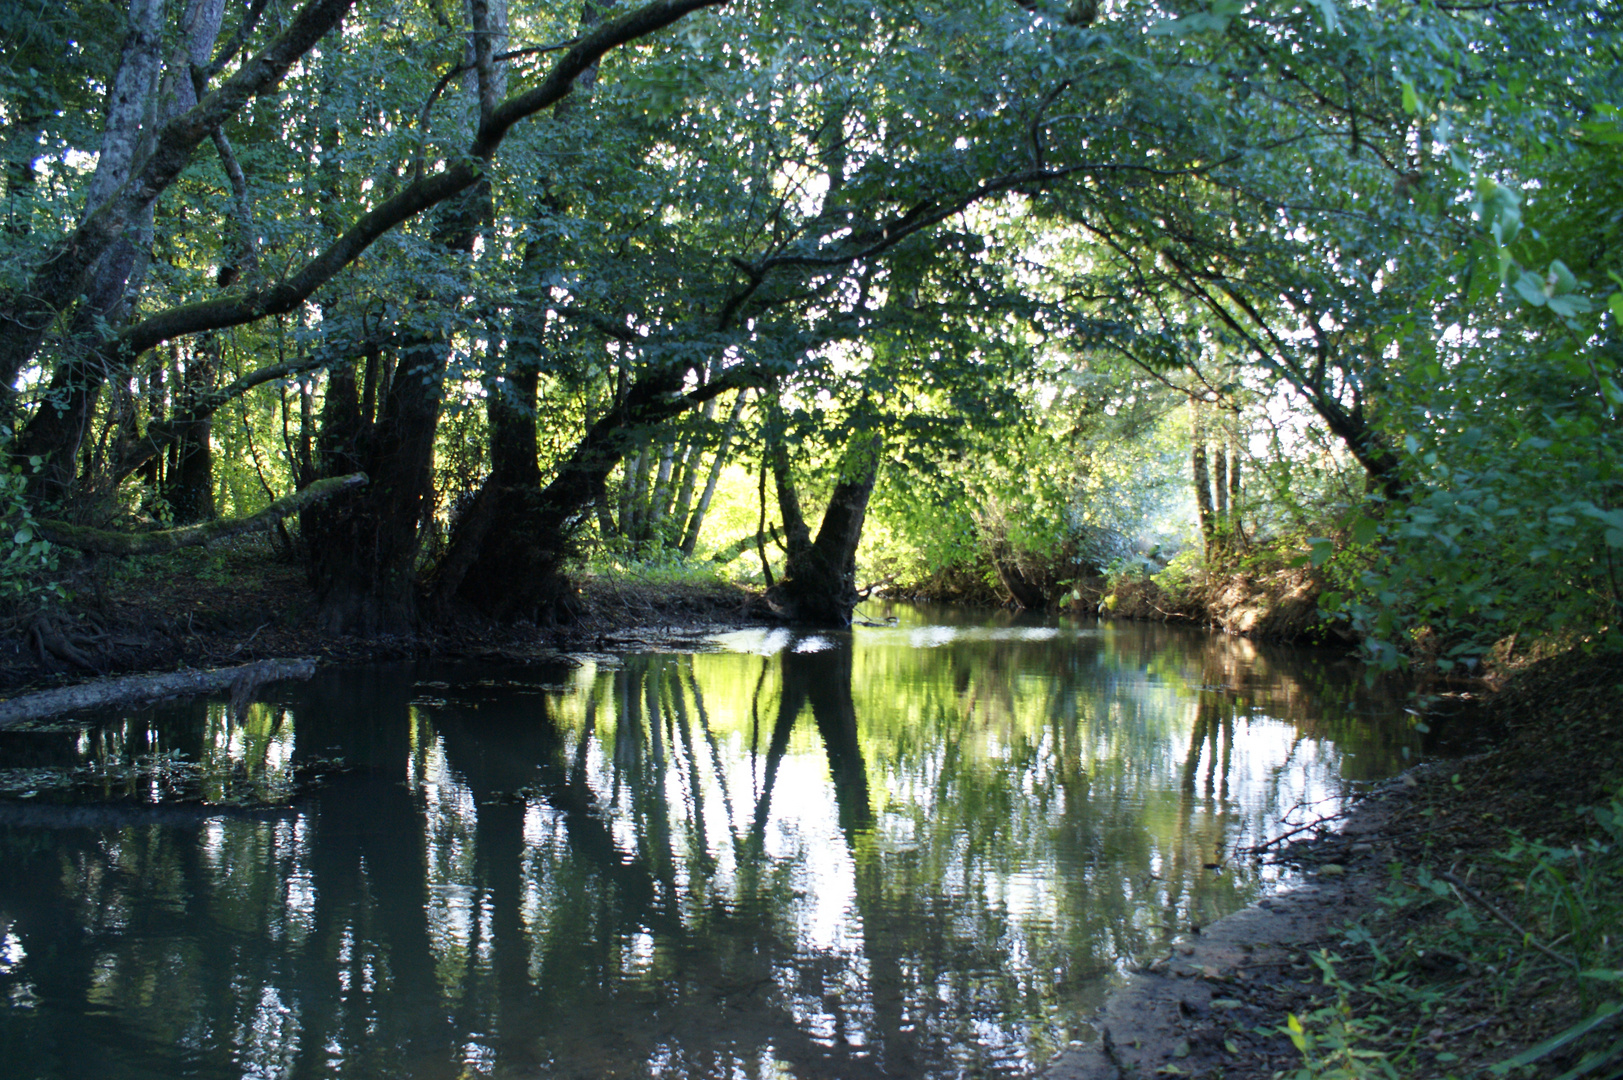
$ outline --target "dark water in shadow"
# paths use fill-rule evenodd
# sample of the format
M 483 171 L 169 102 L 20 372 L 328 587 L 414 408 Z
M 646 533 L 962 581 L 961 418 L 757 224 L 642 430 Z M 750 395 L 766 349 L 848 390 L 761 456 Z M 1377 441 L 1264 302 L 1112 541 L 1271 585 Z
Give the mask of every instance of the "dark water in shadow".
M 1268 886 L 1266 871 L 1230 855 L 1279 831 L 1281 817 L 1332 810 L 1349 782 L 1390 775 L 1422 750 L 1392 693 L 1366 689 L 1356 664 L 1163 626 L 1024 620 L 1005 615 L 896 608 L 899 624 L 842 635 L 733 634 L 708 653 L 604 657 L 575 668 L 370 667 L 326 672 L 233 720 L 222 703 L 195 703 L 0 737 L 0 1074 L 20 1078 L 562 1077 L 873 1078 L 1025 1075 L 1073 1037 L 1123 966 L 1181 929 L 1241 907 Z

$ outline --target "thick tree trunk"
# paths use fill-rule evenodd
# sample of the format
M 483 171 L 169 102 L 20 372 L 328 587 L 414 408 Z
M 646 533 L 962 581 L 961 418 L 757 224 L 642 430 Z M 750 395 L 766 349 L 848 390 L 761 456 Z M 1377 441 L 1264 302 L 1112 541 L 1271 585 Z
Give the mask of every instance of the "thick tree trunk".
M 340 439 L 360 427 L 355 445 L 372 485 L 352 498 L 337 501 L 306 519 L 316 530 L 306 534 L 322 623 L 330 632 L 413 632 L 419 623 L 418 566 L 424 529 L 433 515 L 433 451 L 443 402 L 443 385 L 451 350 L 448 340 L 433 340 L 404 350 L 390 372 L 379 365 L 383 357 L 371 356 L 358 400 L 352 371 L 343 390 L 343 406 L 362 422 L 358 425 L 336 418 Z M 469 6 L 470 114 L 481 126 L 489 120 L 505 90 L 504 71 L 492 58 L 506 40 L 506 5 L 488 0 L 471 0 Z M 489 179 L 482 179 L 442 205 L 433 232 L 433 242 L 448 262 L 470 258 L 493 213 Z M 460 298 L 447 292 L 433 297 L 450 307 Z M 372 403 L 379 400 L 375 423 L 370 423 Z
M 649 426 L 670 418 L 688 406 L 680 396 L 682 371 L 647 374 L 590 429 L 545 488 L 538 486 L 539 473 L 532 465 L 530 476 L 517 478 L 494 472 L 482 489 L 466 522 L 453 531 L 452 544 L 435 583 L 435 605 L 443 611 L 458 602 L 500 620 L 527 619 L 543 623 L 571 617 L 573 590 L 559 571 L 573 549 L 573 534 L 630 444 Z M 489 507 L 487 520 L 478 521 L 481 503 Z
M 441 406 L 442 382 L 449 349 L 436 343 L 408 350 L 401 358 L 375 423 L 361 409 L 353 368 L 334 373 L 330 381 L 320 471 L 329 476 L 342 472 L 365 471 L 373 480 L 367 488 L 308 512 L 301 519 L 322 624 L 330 633 L 412 632 L 418 623 L 417 563 L 421 548 L 421 527 L 431 509 L 433 448 Z
M 604 416 L 598 419 L 559 467 L 550 483 L 539 489 L 528 481 L 506 486 L 494 473 L 475 500 L 474 517 L 482 500 L 494 507 L 486 524 L 476 527 L 474 522 L 453 531 L 452 543 L 435 584 L 436 607 L 443 611 L 458 603 L 500 620 L 527 619 L 543 623 L 571 618 L 574 592 L 560 570 L 574 550 L 574 535 L 601 495 L 606 479 L 632 445 L 647 438 L 646 432 L 694 405 L 740 385 L 738 381 L 714 383 L 694 397 L 680 394 L 687 368 L 646 372 Z
M 869 501 L 876 482 L 882 442 L 877 434 L 856 437 L 848 449 L 836 484 L 815 541 L 798 554 L 791 550 L 783 580 L 767 591 L 767 602 L 774 612 L 787 621 L 811 626 L 848 627 L 859 598 L 855 586 L 855 557 Z

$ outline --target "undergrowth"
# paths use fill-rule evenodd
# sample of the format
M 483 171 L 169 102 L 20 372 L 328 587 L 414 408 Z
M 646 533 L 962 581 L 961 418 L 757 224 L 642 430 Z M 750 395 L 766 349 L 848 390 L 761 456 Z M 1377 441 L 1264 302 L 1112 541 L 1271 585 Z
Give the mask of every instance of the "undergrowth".
M 1584 810 L 1594 828 L 1586 841 L 1562 845 L 1511 835 L 1507 848 L 1464 871 L 1421 866 L 1408 873 L 1396 864 L 1378 930 L 1358 925 L 1347 930 L 1341 951 L 1321 950 L 1314 958 L 1333 1001 L 1301 1015 L 1290 1014 L 1283 1028 L 1304 1058 L 1293 1080 L 1391 1080 L 1398 1077 L 1476 1077 L 1485 1080 L 1612 1078 L 1623 1076 L 1623 794 L 1621 787 L 1607 805 Z M 1526 1031 L 1554 1032 L 1525 1049 Z

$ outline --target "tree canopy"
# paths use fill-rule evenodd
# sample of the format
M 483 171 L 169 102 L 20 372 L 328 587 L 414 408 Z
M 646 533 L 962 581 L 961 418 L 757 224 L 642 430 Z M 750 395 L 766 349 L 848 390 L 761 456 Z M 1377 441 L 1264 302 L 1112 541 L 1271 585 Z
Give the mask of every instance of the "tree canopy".
M 1615 464 L 1621 209 L 1618 14 L 1613 3 L 1008 3 L 929 4 L 675 0 L 540 10 L 496 0 L 131 0 L 121 5 L 20 0 L 0 15 L 0 110 L 6 190 L 0 230 L 0 374 L 4 374 L 8 590 L 35 599 L 74 534 L 250 516 L 311 485 L 363 472 L 369 482 L 321 487 L 292 532 L 332 629 L 385 631 L 469 607 L 506 620 L 567 614 L 562 574 L 584 549 L 694 552 L 733 545 L 746 502 L 759 512 L 736 550 L 782 542 L 784 612 L 822 622 L 850 619 L 865 519 L 880 518 L 868 577 L 919 577 L 970 563 L 1020 601 L 1057 599 L 1072 580 L 1181 543 L 1167 524 L 1186 508 L 1210 561 L 1299 548 L 1332 579 L 1325 610 L 1393 651 L 1431 634 L 1468 657 L 1510 632 L 1613 625 L 1619 598 L 1610 562 L 1623 541 Z M 701 544 L 708 514 L 734 531 Z

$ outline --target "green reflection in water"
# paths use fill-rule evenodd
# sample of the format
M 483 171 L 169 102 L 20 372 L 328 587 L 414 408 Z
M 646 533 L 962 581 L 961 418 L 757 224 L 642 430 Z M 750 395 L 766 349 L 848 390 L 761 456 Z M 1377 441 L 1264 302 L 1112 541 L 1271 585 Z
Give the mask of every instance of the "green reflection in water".
M 707 653 L 609 657 L 559 670 L 370 668 L 330 673 L 238 718 L 209 703 L 0 738 L 0 766 L 34 793 L 0 803 L 0 995 L 0 1061 L 21 1077 L 613 1077 L 938 1077 L 1026 1075 L 1070 1038 L 1122 968 L 1176 932 L 1240 907 L 1267 885 L 1257 869 L 1224 856 L 1267 835 L 1292 807 L 1332 806 L 1347 778 L 1394 772 L 1418 745 L 1350 665 L 1162 627 L 1048 623 L 898 608 L 895 623 L 846 635 L 732 634 Z M 337 757 L 349 768 L 304 791 L 299 769 Z

